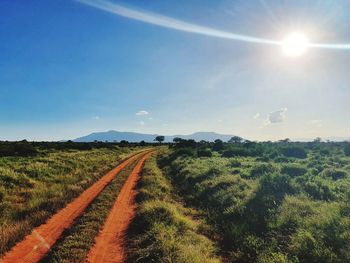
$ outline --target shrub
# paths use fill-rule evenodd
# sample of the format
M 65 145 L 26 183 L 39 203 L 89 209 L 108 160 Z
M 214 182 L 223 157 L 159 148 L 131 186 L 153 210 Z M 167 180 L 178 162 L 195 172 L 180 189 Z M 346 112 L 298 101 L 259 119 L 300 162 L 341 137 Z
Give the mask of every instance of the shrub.
M 241 167 L 241 162 L 239 160 L 235 159 L 231 159 L 229 165 L 229 166 L 234 168 L 235 167 Z
M 350 144 L 347 144 L 344 148 L 344 152 L 346 156 L 350 156 Z
M 307 154 L 304 148 L 293 146 L 289 146 L 291 147 L 286 147 L 281 149 L 281 153 L 285 156 L 288 157 L 292 157 L 301 159 L 305 159 L 307 156 Z
M 212 153 L 210 149 L 199 149 L 197 153 L 198 157 L 212 157 Z
M 342 170 L 334 169 L 325 169 L 322 173 L 323 176 L 327 178 L 329 178 L 329 177 L 336 181 L 336 180 L 345 178 L 348 175 L 346 171 Z
M 222 157 L 226 157 L 227 158 L 232 157 L 243 156 L 247 156 L 247 150 L 243 148 L 239 147 L 233 147 L 229 149 L 224 151 L 222 154 Z
M 312 197 L 319 200 L 323 200 L 327 201 L 334 200 L 335 198 L 335 194 L 332 189 L 330 185 L 330 184 L 319 178 L 314 179 L 316 180 L 306 182 L 304 186 L 304 190 Z
M 258 166 L 254 166 L 250 172 L 250 177 L 252 178 L 256 178 L 261 176 L 265 174 L 274 172 L 276 170 L 274 166 L 270 164 L 263 163 L 261 164 L 256 165 Z
M 23 157 L 34 156 L 38 154 L 38 151 L 29 143 L 25 141 L 21 142 L 9 143 L 1 143 L 0 148 L 0 156 L 18 156 Z
M 296 164 L 287 164 L 282 167 L 281 172 L 288 175 L 292 177 L 302 176 L 303 175 L 307 172 L 307 168 L 306 168 L 303 166 Z

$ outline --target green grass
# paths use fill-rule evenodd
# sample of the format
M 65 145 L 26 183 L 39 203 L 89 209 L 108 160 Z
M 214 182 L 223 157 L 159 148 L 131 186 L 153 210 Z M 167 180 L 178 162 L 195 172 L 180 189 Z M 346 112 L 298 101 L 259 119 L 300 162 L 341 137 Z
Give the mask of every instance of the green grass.
M 204 214 L 211 231 L 220 237 L 221 252 L 231 262 L 268 262 L 275 263 L 280 262 L 301 263 L 320 262 L 331 263 L 350 262 L 350 158 L 344 154 L 343 145 L 334 143 L 316 145 L 299 143 L 298 147 L 303 149 L 307 154 L 307 158 L 282 157 L 263 152 L 258 156 L 240 156 L 228 158 L 220 157 L 214 152 L 213 157 L 205 158 L 200 158 L 195 154 L 190 156 L 183 150 L 174 151 L 160 160 L 163 169 L 189 205 Z M 268 147 L 269 152 L 279 148 L 281 144 L 261 143 L 257 146 Z
M 82 192 L 106 172 L 115 166 L 134 150 L 130 148 L 123 148 L 113 147 L 109 149 L 105 148 L 95 149 L 85 151 L 73 150 L 40 150 L 39 155 L 32 157 L 0 157 L 0 255 L 9 250 L 15 243 L 19 241 L 35 227 L 43 223 L 53 214 Z
M 215 255 L 215 247 L 212 241 L 200 233 L 201 228 L 204 228 L 199 220 L 195 220 L 192 218 L 198 214 L 195 211 L 184 207 L 181 203 L 179 197 L 174 194 L 171 184 L 166 178 L 157 166 L 155 156 L 147 161 L 143 170 L 142 177 L 139 185 L 140 189 L 140 193 L 138 196 L 139 207 L 135 218 L 129 231 L 129 237 L 128 262 L 157 262 L 168 263 L 172 262 L 185 263 L 209 263 L 220 262 Z
M 94 243 L 94 240 L 99 231 L 102 227 L 108 215 L 110 210 L 113 206 L 121 189 L 131 172 L 137 161 L 135 161 L 125 169 L 120 172 L 117 176 L 89 206 L 86 211 L 76 222 L 71 228 L 64 232 L 61 238 L 41 262 L 43 263 L 74 262 L 84 262 L 87 254 Z

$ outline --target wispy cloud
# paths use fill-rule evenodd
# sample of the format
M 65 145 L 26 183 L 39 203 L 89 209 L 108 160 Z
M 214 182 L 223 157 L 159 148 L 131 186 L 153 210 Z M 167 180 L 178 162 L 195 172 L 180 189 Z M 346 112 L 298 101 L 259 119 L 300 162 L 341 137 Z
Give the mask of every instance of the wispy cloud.
M 136 113 L 137 116 L 142 116 L 150 114 L 149 113 L 149 112 L 145 110 L 141 110 L 137 112 Z
M 191 23 L 165 16 L 153 13 L 142 11 L 140 11 L 119 5 L 106 0 L 74 0 L 76 1 L 91 6 L 95 8 L 121 16 L 140 21 L 151 24 L 176 30 L 220 38 L 253 43 L 275 45 L 283 45 L 283 41 L 279 41 L 275 40 L 233 33 Z M 346 43 L 310 43 L 308 47 L 317 48 L 331 49 L 350 50 L 350 44 Z
M 100 116 L 93 116 L 92 119 L 95 120 L 99 120 L 100 118 Z
M 145 123 L 144 121 L 140 121 L 139 123 L 142 127 L 143 125 L 144 127 Z
M 208 27 L 203 26 L 194 24 L 169 17 L 157 14 L 144 11 L 140 11 L 122 6 L 105 0 L 75 0 L 81 3 L 94 7 L 101 10 L 132 19 L 155 25 L 181 31 L 204 35 L 208 36 L 228 39 L 247 42 L 265 44 L 269 44 L 280 45 L 282 42 L 273 40 L 262 38 L 233 33 L 219 30 Z
M 314 119 L 315 120 L 311 120 L 310 123 L 315 126 L 321 128 L 323 125 L 323 121 L 322 120 Z

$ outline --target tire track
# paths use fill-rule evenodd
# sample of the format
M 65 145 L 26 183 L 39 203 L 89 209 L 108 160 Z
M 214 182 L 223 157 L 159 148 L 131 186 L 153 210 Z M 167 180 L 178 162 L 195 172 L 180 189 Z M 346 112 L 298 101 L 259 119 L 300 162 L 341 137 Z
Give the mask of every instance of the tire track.
M 8 252 L 4 256 L 0 261 L 2 263 L 31 263 L 38 262 L 44 256 L 60 237 L 64 230 L 70 227 L 73 223 L 84 211 L 87 207 L 101 192 L 117 175 L 117 174 L 138 157 L 147 155 L 150 151 L 137 153 L 124 161 L 115 168 L 109 172 L 87 189 L 64 208 L 51 217 L 47 222 L 33 229 L 32 233 L 26 236 L 23 241 L 18 243 Z
M 136 165 L 123 187 L 113 207 L 108 216 L 103 228 L 95 240 L 95 244 L 91 249 L 87 257 L 87 262 L 92 263 L 100 263 L 102 262 L 107 263 L 111 262 L 115 263 L 124 262 L 125 256 L 124 248 L 125 242 L 125 233 L 134 216 L 136 208 L 136 204 L 135 199 L 137 192 L 135 188 L 144 164 L 147 158 L 149 158 L 152 152 L 145 154 L 142 158 Z

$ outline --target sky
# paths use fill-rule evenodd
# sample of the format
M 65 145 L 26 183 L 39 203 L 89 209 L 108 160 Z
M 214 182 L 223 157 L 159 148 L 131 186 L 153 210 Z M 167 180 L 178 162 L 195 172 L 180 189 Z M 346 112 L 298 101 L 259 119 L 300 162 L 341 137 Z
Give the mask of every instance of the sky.
M 245 35 L 259 39 L 280 41 L 293 32 L 302 32 L 313 43 L 350 43 L 350 4 L 348 0 L 283 1 L 263 0 L 176 0 L 130 0 L 105 2 L 100 0 L 79 1 L 69 0 L 1 0 L 0 5 L 0 140 L 52 140 L 71 139 L 97 131 L 115 130 L 162 134 L 166 135 L 187 134 L 198 131 L 213 131 L 226 134 L 235 134 L 251 140 L 276 140 L 286 138 L 297 139 L 321 137 L 350 137 L 350 80 L 349 76 L 350 49 L 310 48 L 301 56 L 292 58 L 283 55 L 280 45 L 239 41 L 232 36 Z M 138 16 L 138 20 L 88 5 L 87 2 L 109 6 L 115 4 Z M 163 25 L 148 22 L 160 19 Z

